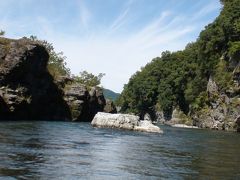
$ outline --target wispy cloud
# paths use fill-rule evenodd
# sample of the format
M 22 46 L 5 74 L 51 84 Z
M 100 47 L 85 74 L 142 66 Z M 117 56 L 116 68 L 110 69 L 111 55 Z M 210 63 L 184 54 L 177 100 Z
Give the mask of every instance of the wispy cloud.
M 110 31 L 115 31 L 126 23 L 127 19 L 128 18 L 126 18 L 129 11 L 129 9 L 128 7 L 125 11 L 124 9 L 124 12 L 120 14 L 112 24 L 110 27 Z
M 219 6 L 216 6 L 216 3 L 213 1 L 212 0 L 209 4 L 205 4 L 207 5 L 201 8 L 201 9 L 194 13 L 194 15 L 190 18 L 193 20 L 199 20 L 197 19 L 202 18 L 204 17 L 210 13 L 215 12 L 217 10 L 219 10 Z
M 110 32 L 110 34 L 114 32 L 123 26 L 128 22 L 129 18 L 128 16 L 129 14 L 130 9 L 132 5 L 135 1 L 136 0 L 128 0 L 123 7 L 122 11 L 120 13 L 117 17 L 112 23 L 110 27 L 109 34 Z
M 89 27 L 89 23 L 91 19 L 91 14 L 90 10 L 86 7 L 86 4 L 82 1 L 79 2 L 80 17 L 80 21 L 82 26 L 87 29 Z
M 132 74 L 138 70 L 153 58 L 160 55 L 162 51 L 167 50 L 176 51 L 184 48 L 187 43 L 196 39 L 201 29 L 217 15 L 220 2 L 213 0 L 208 4 L 209 0 L 202 0 L 206 3 L 198 3 L 195 7 L 191 6 L 189 11 L 179 10 L 166 5 L 164 9 L 160 9 L 162 3 L 168 3 L 164 0 L 154 1 L 159 6 L 152 4 L 147 0 L 129 0 L 122 3 L 119 1 L 90 1 L 97 3 L 102 2 L 94 6 L 85 0 L 72 0 L 69 4 L 73 7 L 77 6 L 77 12 L 72 9 L 68 9 L 67 13 L 51 16 L 41 13 L 43 10 L 50 13 L 48 7 L 39 3 L 39 12 L 34 15 L 30 14 L 26 11 L 23 1 L 27 2 L 32 0 L 23 0 L 21 7 L 19 5 L 13 6 L 14 3 L 19 3 L 19 0 L 0 0 L 1 13 L 0 20 L 0 29 L 6 30 L 9 35 L 14 38 L 29 35 L 36 35 L 53 43 L 57 51 L 63 51 L 67 57 L 67 64 L 75 74 L 83 70 L 86 70 L 96 74 L 102 72 L 107 75 L 103 80 L 103 85 L 118 92 L 120 92 Z M 105 14 L 106 23 L 102 23 L 102 18 L 97 17 L 102 15 L 102 8 L 99 15 L 97 11 L 101 3 L 111 3 L 118 7 L 111 12 Z M 22 12 L 26 12 L 25 17 L 11 17 L 7 14 L 20 11 L 20 7 Z M 58 0 L 52 0 L 52 6 L 58 8 Z M 63 16 L 68 14 L 73 13 L 71 21 Z M 215 16 L 207 16 L 215 11 Z M 128 33 L 122 33 L 122 29 L 127 30 Z M 148 7 L 149 12 L 143 14 Z M 188 12 L 197 11 L 193 15 Z M 143 21 L 142 17 L 148 16 Z M 141 8 L 138 10 L 136 4 Z M 138 25 L 136 29 L 134 25 Z M 183 0 L 188 3 L 188 0 Z M 91 38 L 88 37 L 91 33 Z M 63 19 L 67 19 L 62 22 Z

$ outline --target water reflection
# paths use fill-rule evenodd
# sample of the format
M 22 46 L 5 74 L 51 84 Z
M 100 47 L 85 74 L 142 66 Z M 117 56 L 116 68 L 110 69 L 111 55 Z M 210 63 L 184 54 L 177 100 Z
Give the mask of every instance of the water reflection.
M 60 122 L 6 122 L 0 124 L 0 177 L 9 177 L 19 179 L 51 179 L 53 178 L 72 179 L 163 179 L 167 178 L 174 179 L 190 179 L 194 178 L 207 179 L 221 179 L 223 178 L 236 179 L 240 178 L 238 165 L 240 161 L 240 138 L 239 134 L 220 132 L 180 129 L 164 127 L 165 135 L 112 130 L 108 129 L 95 129 L 86 123 L 79 124 Z
M 43 155 L 40 151 L 33 150 L 35 149 L 41 149 L 44 145 L 38 137 L 39 133 L 37 132 L 42 128 L 39 128 L 38 123 L 18 123 L 20 122 L 10 123 L 5 122 L 1 124 L 0 145 L 0 175 L 9 177 L 13 177 L 19 179 L 26 179 L 26 177 L 31 178 L 37 178 L 38 176 L 37 172 L 38 168 L 41 164 L 45 162 Z M 31 138 L 31 136 L 35 136 L 38 138 Z

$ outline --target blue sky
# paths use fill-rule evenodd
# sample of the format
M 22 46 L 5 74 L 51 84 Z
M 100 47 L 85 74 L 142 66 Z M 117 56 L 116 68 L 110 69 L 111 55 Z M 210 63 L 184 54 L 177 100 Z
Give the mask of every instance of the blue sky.
M 57 51 L 63 51 L 67 59 L 67 65 L 74 74 L 84 70 L 97 74 L 102 72 L 106 74 L 102 81 L 102 85 L 117 92 L 121 92 L 123 86 L 133 74 L 152 59 L 160 55 L 162 51 L 167 50 L 175 51 L 183 49 L 188 42 L 195 41 L 198 36 L 200 31 L 209 23 L 213 21 L 219 14 L 221 7 L 219 0 L 113 0 L 0 0 L 0 29 L 6 30 L 6 37 L 17 38 L 25 36 L 35 35 L 40 39 L 45 39 L 52 43 Z

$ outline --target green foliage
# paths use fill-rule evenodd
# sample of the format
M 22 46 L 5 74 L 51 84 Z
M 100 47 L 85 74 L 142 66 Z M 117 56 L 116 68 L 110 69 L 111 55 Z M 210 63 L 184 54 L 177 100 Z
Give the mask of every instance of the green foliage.
M 220 60 L 216 67 L 215 80 L 216 81 L 219 88 L 220 89 L 224 92 L 232 87 L 233 83 L 233 79 L 232 74 L 233 74 L 230 70 L 230 73 L 227 68 L 227 62 L 224 60 Z
M 196 98 L 195 97 L 192 103 L 191 104 L 191 110 L 193 111 L 197 111 L 205 107 L 208 101 L 208 97 L 206 92 L 205 91 L 201 92 Z
M 5 31 L 1 30 L 0 31 L 0 36 L 4 36 L 5 35 Z
M 240 54 L 240 41 L 235 41 L 237 42 L 230 42 L 229 45 L 229 56 L 233 57 Z
M 74 76 L 74 81 L 77 83 L 83 84 L 89 87 L 99 86 L 101 83 L 101 79 L 106 75 L 103 73 L 101 73 L 97 75 L 91 74 L 93 73 L 88 73 L 87 71 L 83 71 L 81 72 L 80 72 L 79 76 Z
M 66 58 L 63 54 L 63 52 L 58 52 L 60 53 L 55 52 L 55 50 L 52 44 L 44 40 L 38 40 L 36 36 L 30 36 L 30 40 L 37 42 L 43 45 L 47 50 L 49 54 L 48 69 L 51 75 L 56 79 L 61 76 L 70 76 L 70 69 L 66 67 L 66 61 L 65 63 Z
M 198 110 L 205 107 L 208 102 L 208 97 L 206 91 L 208 79 L 210 75 L 214 76 L 221 91 L 225 91 L 232 86 L 232 68 L 230 68 L 230 60 L 235 59 L 240 60 L 235 56 L 239 57 L 240 47 L 240 0 L 222 0 L 223 7 L 220 15 L 214 22 L 210 24 L 201 32 L 199 37 L 195 43 L 191 43 L 186 46 L 185 50 L 176 52 L 171 52 L 167 51 L 163 52 L 161 56 L 154 59 L 143 68 L 132 76 L 127 85 L 126 84 L 123 91 L 117 102 L 118 104 L 122 106 L 122 110 L 126 112 L 131 112 L 139 114 L 150 110 L 156 107 L 156 103 L 165 113 L 171 113 L 172 109 L 178 106 L 186 114 L 192 110 Z

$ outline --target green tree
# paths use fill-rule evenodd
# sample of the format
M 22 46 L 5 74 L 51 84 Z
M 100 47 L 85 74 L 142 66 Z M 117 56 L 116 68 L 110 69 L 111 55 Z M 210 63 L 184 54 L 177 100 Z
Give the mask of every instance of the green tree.
M 183 51 L 174 52 L 166 51 L 162 53 L 160 57 L 155 58 L 139 71 L 135 73 L 124 87 L 124 89 L 117 101 L 118 105 L 122 106 L 122 110 L 126 112 L 131 112 L 139 114 L 143 112 L 151 110 L 154 106 L 158 105 L 165 113 L 170 114 L 173 108 L 178 107 L 185 113 L 191 112 L 191 109 L 201 109 L 206 105 L 208 100 L 206 92 L 207 84 L 210 75 L 214 76 L 221 91 L 223 92 L 232 86 L 232 73 L 236 66 L 239 62 L 240 52 L 240 0 L 221 0 L 223 7 L 220 14 L 213 23 L 209 24 L 200 34 L 196 42 L 192 43 L 189 43 Z
M 101 83 L 101 79 L 106 75 L 103 73 L 101 73 L 97 75 L 91 74 L 93 73 L 88 73 L 87 71 L 84 71 L 80 72 L 79 76 L 74 76 L 74 81 L 77 83 L 83 84 L 88 86 L 89 87 L 99 86 Z
M 63 53 L 64 52 L 56 52 L 52 44 L 44 40 L 37 40 L 39 39 L 35 36 L 30 36 L 30 40 L 37 42 L 44 46 L 47 50 L 49 54 L 48 69 L 51 75 L 56 79 L 61 76 L 69 76 L 71 75 L 70 70 L 68 67 L 67 69 L 66 58 Z
M 5 31 L 1 30 L 0 31 L 0 36 L 4 36 L 5 35 Z

